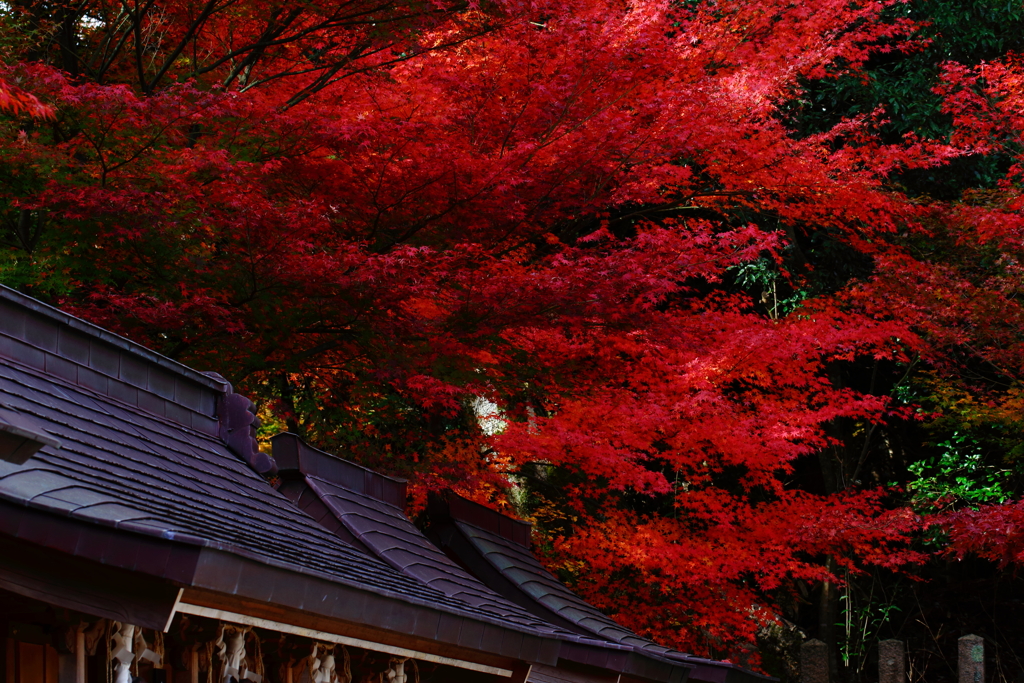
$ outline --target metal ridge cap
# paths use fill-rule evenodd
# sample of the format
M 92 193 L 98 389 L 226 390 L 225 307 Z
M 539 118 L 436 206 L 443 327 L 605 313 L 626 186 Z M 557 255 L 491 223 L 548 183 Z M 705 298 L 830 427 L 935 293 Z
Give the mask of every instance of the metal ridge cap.
M 272 450 L 278 470 L 281 474 L 299 472 L 310 486 L 315 481 L 332 490 L 365 497 L 376 501 L 403 513 L 407 500 L 407 480 L 381 473 L 345 458 L 311 446 L 295 433 L 281 432 L 271 438 Z
M 603 650 L 611 656 L 617 654 L 631 658 L 635 664 L 638 660 L 644 660 L 657 666 L 676 668 L 682 667 L 689 670 L 694 668 L 692 664 L 675 660 L 667 656 L 671 649 L 643 638 L 608 618 L 610 622 L 635 638 L 641 640 L 641 643 L 628 643 L 614 640 L 576 624 L 585 633 L 573 632 L 574 637 L 561 639 L 569 647 L 567 654 L 574 648 Z M 491 535 L 497 535 L 494 531 L 479 526 L 451 515 L 450 519 L 456 529 L 463 525 L 477 529 Z M 532 553 L 515 542 L 502 536 L 498 535 L 505 542 L 519 547 L 536 560 Z M 482 553 L 484 560 L 504 576 L 504 572 L 495 565 L 487 553 Z M 539 605 L 559 617 L 558 613 L 543 603 L 534 600 Z M 628 665 L 619 673 L 633 673 L 633 669 Z M 653 646 L 661 651 L 651 651 L 648 647 Z M 590 605 L 573 593 L 582 603 Z M 585 658 L 581 663 L 589 663 L 589 659 Z M 465 539 L 472 544 L 472 539 Z M 595 612 L 600 613 L 597 609 L 593 608 Z
M 427 514 L 450 518 L 453 522 L 465 524 L 497 536 L 507 542 L 529 550 L 532 531 L 532 523 L 516 519 L 484 505 L 459 495 L 452 491 L 448 491 L 443 494 L 433 494 L 428 499 Z M 515 539 L 517 529 L 525 538 Z
M 378 502 L 386 502 L 380 500 L 371 494 L 361 491 L 354 490 L 321 474 L 315 473 L 302 472 L 303 476 L 315 481 L 344 491 L 356 495 L 372 499 Z M 376 477 L 399 484 L 407 484 L 409 480 L 380 473 L 374 470 L 332 454 L 315 449 L 320 454 L 325 455 L 351 466 L 362 470 Z M 402 510 L 398 506 L 387 503 L 390 507 Z
M 160 354 L 137 343 L 40 301 L 0 283 L 0 298 L 44 316 L 61 324 L 101 340 L 121 350 L 126 351 L 208 388 L 224 393 L 231 393 L 231 385 L 225 380 L 213 377 Z
M 325 457 L 329 459 L 342 462 L 354 468 L 358 468 L 375 476 L 401 484 L 408 483 L 407 479 L 387 475 L 333 453 L 328 452 L 311 445 L 295 433 L 286 431 L 275 433 L 271 438 L 271 442 L 283 438 L 292 438 L 298 442 L 300 449 L 305 449 L 311 451 L 316 455 Z M 328 483 L 340 488 L 345 488 L 344 486 L 318 475 L 309 475 L 304 472 L 303 474 L 307 476 L 312 476 L 317 479 Z M 361 492 L 355 492 L 364 495 L 368 495 Z

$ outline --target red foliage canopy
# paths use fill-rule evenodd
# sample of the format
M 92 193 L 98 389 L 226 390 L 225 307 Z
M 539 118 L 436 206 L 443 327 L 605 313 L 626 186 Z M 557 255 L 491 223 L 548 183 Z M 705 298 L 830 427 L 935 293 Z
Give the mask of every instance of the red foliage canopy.
M 0 78 L 0 110 L 14 114 L 23 114 L 39 118 L 53 118 L 53 109 L 39 102 L 38 98 L 4 79 Z
M 52 123 L 4 119 L 0 194 L 9 242 L 0 278 L 57 299 L 70 309 L 191 363 L 216 369 L 270 400 L 266 418 L 380 467 L 412 475 L 419 491 L 450 486 L 497 505 L 528 467 L 562 472 L 559 506 L 531 508 L 552 532 L 551 564 L 574 575 L 583 594 L 638 631 L 691 651 L 752 640 L 758 624 L 773 614 L 771 594 L 796 579 L 826 580 L 826 557 L 853 570 L 867 562 L 893 568 L 918 559 L 904 544 L 919 522 L 909 511 L 888 511 L 881 491 L 802 491 L 793 484 L 794 464 L 834 445 L 826 427 L 839 418 L 878 422 L 897 411 L 887 399 L 834 385 L 830 365 L 859 358 L 900 360 L 930 347 L 934 305 L 920 302 L 918 318 L 905 316 L 907 278 L 941 280 L 942 272 L 893 249 L 897 236 L 924 229 L 931 213 L 885 185 L 894 170 L 935 165 L 981 144 L 972 139 L 954 147 L 915 140 L 883 145 L 874 132 L 878 116 L 846 121 L 821 135 L 797 136 L 782 109 L 807 80 L 854 69 L 911 29 L 879 18 L 884 2 L 823 0 L 811 6 L 780 0 L 422 3 L 409 0 L 285 4 L 232 0 L 144 0 L 129 11 L 120 3 L 92 0 L 47 15 L 33 4 L 18 19 L 51 32 L 71 21 L 75 39 L 49 53 L 33 44 L 4 73 L 56 108 Z M 786 307 L 736 286 L 738 268 L 757 262 L 772 270 L 798 232 L 828 231 L 878 262 L 877 280 Z M 4 85 L 0 105 L 13 114 L 43 112 L 31 97 Z M 504 429 L 485 434 L 472 407 L 485 398 L 495 406 Z

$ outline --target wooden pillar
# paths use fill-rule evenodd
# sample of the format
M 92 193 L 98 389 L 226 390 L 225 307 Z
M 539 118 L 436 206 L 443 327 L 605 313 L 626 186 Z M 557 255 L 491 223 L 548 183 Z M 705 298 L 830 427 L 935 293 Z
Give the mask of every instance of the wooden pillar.
M 800 657 L 801 662 L 800 683 L 829 683 L 828 645 L 820 640 L 814 639 L 802 643 Z
M 86 683 L 86 651 L 84 626 L 76 630 L 75 648 L 76 668 L 75 683 Z
M 189 669 L 191 676 L 191 683 L 199 683 L 199 651 L 193 648 L 190 655 Z
M 984 683 L 985 676 L 984 665 L 985 654 L 984 649 L 984 638 L 976 635 L 966 635 L 958 639 L 958 653 L 959 683 Z

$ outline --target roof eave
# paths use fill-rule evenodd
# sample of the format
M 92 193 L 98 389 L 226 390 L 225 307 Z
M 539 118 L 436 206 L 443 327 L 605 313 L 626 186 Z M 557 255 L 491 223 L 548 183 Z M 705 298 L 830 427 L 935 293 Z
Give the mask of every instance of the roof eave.
M 0 543 L 11 552 L 0 552 L 0 586 L 21 594 L 97 616 L 127 621 L 149 628 L 165 629 L 181 604 L 201 606 L 352 637 L 387 646 L 400 646 L 455 659 L 508 669 L 518 661 L 556 664 L 559 656 L 560 642 L 420 605 L 267 564 L 220 550 L 95 524 L 0 500 Z
M 655 658 L 631 648 L 619 646 L 615 648 L 605 646 L 597 647 L 565 642 L 561 649 L 560 658 L 565 661 L 612 671 L 631 679 L 639 679 L 661 683 L 686 683 L 693 668 L 689 665 Z

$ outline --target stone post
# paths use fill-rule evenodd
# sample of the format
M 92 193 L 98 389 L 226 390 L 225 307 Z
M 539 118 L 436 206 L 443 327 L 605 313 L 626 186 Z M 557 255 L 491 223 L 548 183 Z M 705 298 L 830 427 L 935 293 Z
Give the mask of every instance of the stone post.
M 829 683 L 828 648 L 824 642 L 816 639 L 805 641 L 801 646 L 800 655 L 800 683 Z
M 891 639 L 878 642 L 879 683 L 905 683 L 906 678 L 904 642 L 897 640 Z
M 958 639 L 959 683 L 984 683 L 985 679 L 984 666 L 984 638 L 976 635 L 966 635 Z

